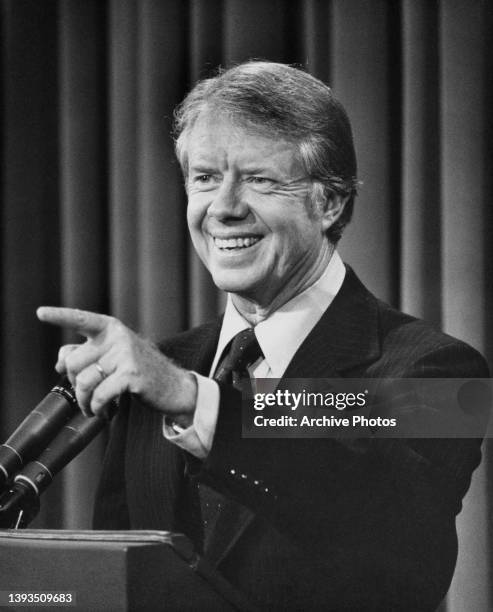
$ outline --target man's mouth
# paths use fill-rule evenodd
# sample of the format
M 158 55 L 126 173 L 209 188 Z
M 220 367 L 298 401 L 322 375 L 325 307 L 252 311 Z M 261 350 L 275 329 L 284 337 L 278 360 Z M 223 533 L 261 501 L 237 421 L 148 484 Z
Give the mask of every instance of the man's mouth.
M 236 250 L 246 249 L 253 246 L 261 240 L 262 236 L 248 236 L 246 237 L 240 237 L 222 238 L 214 237 L 214 242 L 215 246 L 221 250 L 231 251 Z

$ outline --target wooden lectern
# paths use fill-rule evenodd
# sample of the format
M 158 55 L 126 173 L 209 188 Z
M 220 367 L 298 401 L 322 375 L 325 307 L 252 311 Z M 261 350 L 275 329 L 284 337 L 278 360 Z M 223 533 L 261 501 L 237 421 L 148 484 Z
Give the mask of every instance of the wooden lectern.
M 247 610 L 252 609 L 229 584 L 195 555 L 189 541 L 182 535 L 159 531 L 138 531 L 118 532 L 96 531 L 26 530 L 0 530 L 0 576 L 1 608 L 6 605 L 8 593 L 72 593 L 75 601 L 70 605 L 43 606 L 49 609 L 65 609 L 84 612 L 102 610 L 119 612 L 145 610 L 230 612 L 234 610 Z M 35 610 L 37 606 L 10 603 L 8 609 Z

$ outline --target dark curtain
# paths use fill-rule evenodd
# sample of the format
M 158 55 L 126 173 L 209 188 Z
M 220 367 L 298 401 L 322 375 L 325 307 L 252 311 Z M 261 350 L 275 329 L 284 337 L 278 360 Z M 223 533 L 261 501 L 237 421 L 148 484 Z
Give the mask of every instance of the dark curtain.
M 2 0 L 1 27 L 2 38 L 1 167 L 2 195 L 1 252 L 1 439 L 6 437 L 56 380 L 53 368 L 59 343 L 74 339 L 37 322 L 34 312 L 39 304 L 58 304 L 111 313 L 149 337 L 161 338 L 201 322 L 218 312 L 224 303 L 192 251 L 186 232 L 184 193 L 170 135 L 173 108 L 197 79 L 208 75 L 220 64 L 226 66 L 252 57 L 300 64 L 332 86 L 352 117 L 362 184 L 353 222 L 341 242 L 341 253 L 376 294 L 402 309 L 427 320 L 478 348 L 492 361 L 493 345 L 491 314 L 493 298 L 491 275 L 492 100 L 493 96 L 491 42 L 493 7 L 487 0 L 160 0 Z M 485 460 L 476 475 L 459 520 L 461 554 L 448 601 L 448 610 L 490 610 L 493 606 L 491 571 L 491 452 L 486 444 Z M 45 495 L 36 527 L 89 527 L 91 507 L 105 440 L 103 434 L 60 476 Z

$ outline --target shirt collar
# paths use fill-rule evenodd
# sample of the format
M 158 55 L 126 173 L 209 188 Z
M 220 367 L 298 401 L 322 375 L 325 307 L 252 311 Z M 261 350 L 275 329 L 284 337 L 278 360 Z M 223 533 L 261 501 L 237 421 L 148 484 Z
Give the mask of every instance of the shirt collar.
M 281 378 L 287 367 L 304 340 L 329 306 L 341 287 L 345 276 L 345 267 L 338 253 L 334 251 L 327 267 L 319 279 L 304 291 L 287 302 L 255 327 L 255 333 L 265 358 L 274 378 Z M 231 295 L 228 295 L 227 303 L 217 348 L 211 371 L 211 375 L 215 372 L 220 358 L 225 348 L 235 335 L 250 326 L 237 310 L 232 301 Z

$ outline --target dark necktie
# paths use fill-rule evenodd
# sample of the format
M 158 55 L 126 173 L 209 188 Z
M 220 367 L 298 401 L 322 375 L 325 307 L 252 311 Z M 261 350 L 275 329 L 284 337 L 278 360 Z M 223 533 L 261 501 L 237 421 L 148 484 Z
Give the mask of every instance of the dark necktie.
M 236 335 L 231 342 L 229 351 L 217 370 L 214 378 L 219 382 L 227 384 L 231 384 L 236 388 L 241 391 L 241 382 L 243 378 L 249 377 L 247 368 L 263 355 L 255 335 L 253 328 L 247 328 Z
M 237 334 L 231 342 L 229 350 L 217 369 L 214 379 L 221 383 L 233 385 L 237 390 L 242 390 L 242 382 L 249 378 L 248 367 L 254 363 L 263 355 L 255 335 L 253 328 L 249 328 Z M 206 546 L 219 513 L 226 502 L 224 497 L 206 485 L 200 485 L 199 490 L 204 531 L 204 540 Z

